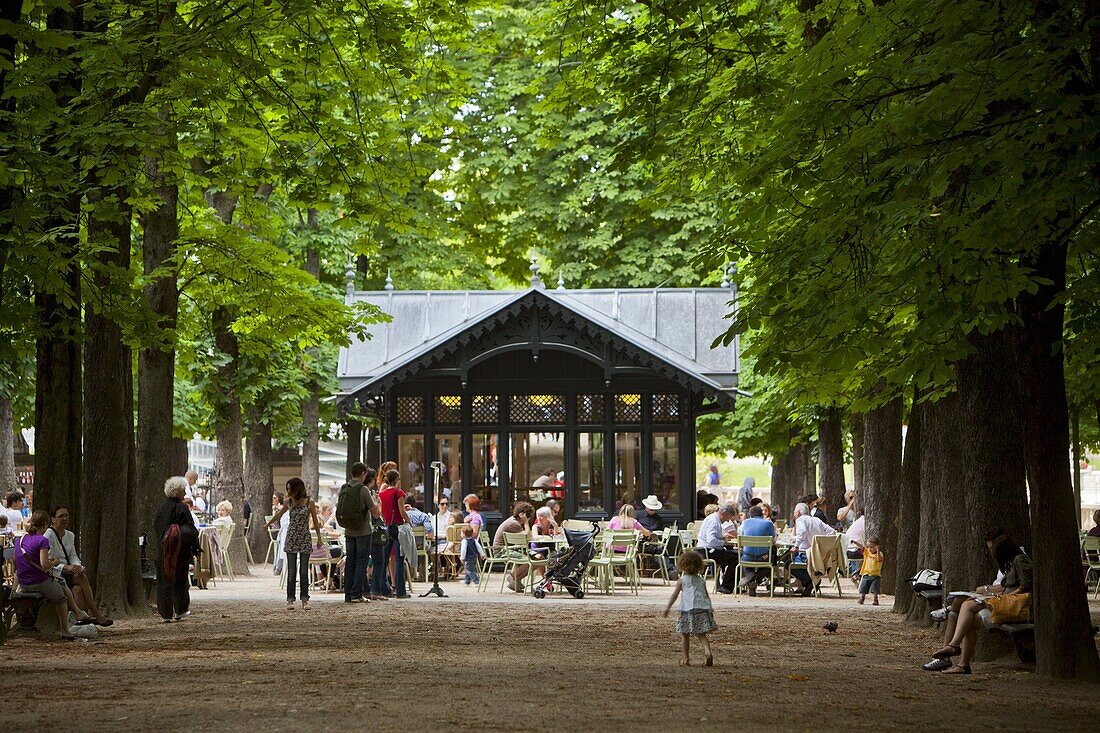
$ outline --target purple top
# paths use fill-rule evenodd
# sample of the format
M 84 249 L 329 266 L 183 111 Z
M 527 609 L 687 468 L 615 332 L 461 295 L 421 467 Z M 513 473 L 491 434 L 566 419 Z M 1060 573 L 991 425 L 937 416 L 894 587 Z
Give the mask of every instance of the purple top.
M 45 536 L 28 534 L 16 540 L 14 558 L 17 580 L 22 586 L 39 584 L 47 581 L 49 576 L 30 563 L 40 564 L 40 550 L 44 548 L 49 551 L 49 542 Z

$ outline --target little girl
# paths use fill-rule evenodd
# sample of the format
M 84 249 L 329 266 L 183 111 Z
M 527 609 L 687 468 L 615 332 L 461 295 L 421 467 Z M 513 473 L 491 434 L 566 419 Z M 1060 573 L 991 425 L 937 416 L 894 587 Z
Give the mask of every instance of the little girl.
M 863 558 L 860 570 L 859 604 L 864 604 L 866 596 L 870 592 L 873 596 L 872 605 L 878 607 L 882 568 L 885 558 L 884 554 L 879 547 L 879 542 L 877 538 L 869 538 L 863 552 Z
M 306 487 L 301 478 L 296 477 L 289 480 L 286 485 L 288 501 L 267 523 L 266 528 L 278 523 L 284 513 L 289 513 L 290 520 L 284 545 L 287 564 L 287 610 L 294 610 L 295 580 L 301 583 L 301 605 L 303 610 L 309 610 L 309 560 L 311 552 L 309 529 L 311 519 L 316 532 L 317 548 L 325 548 L 321 532 L 322 526 L 314 503 L 306 494 Z
M 680 596 L 679 617 L 675 630 L 682 635 L 683 655 L 680 664 L 684 666 L 690 666 L 689 655 L 690 638 L 693 634 L 698 637 L 705 653 L 705 666 L 713 666 L 713 658 L 707 634 L 717 628 L 710 599 L 706 587 L 706 581 L 702 574 L 704 563 L 701 555 L 694 551 L 688 550 L 680 555 L 677 564 L 681 574 L 675 585 L 674 591 L 663 614 L 666 618 L 674 602 Z

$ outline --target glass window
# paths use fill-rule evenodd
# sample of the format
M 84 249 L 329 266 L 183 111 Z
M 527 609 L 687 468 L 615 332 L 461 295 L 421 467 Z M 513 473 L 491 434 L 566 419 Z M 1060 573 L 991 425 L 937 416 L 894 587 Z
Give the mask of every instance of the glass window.
M 560 395 L 553 395 L 540 394 L 536 395 L 514 395 L 509 398 L 509 417 L 513 423 L 528 424 L 563 424 L 566 419 L 566 405 L 565 398 Z
M 652 421 L 655 423 L 677 423 L 679 419 L 679 396 L 675 394 L 655 394 L 652 398 Z
M 652 490 L 661 501 L 665 509 L 674 510 L 679 510 L 679 494 L 677 477 L 679 472 L 679 457 L 678 452 L 679 434 L 674 432 L 654 432 L 652 438 L 653 442 L 652 449 Z
M 642 423 L 642 398 L 641 394 L 621 394 L 615 396 L 615 420 L 619 423 Z
M 439 492 L 435 494 L 434 500 L 438 501 L 438 496 L 445 496 L 444 490 L 450 489 L 452 497 L 457 501 L 451 502 L 457 506 L 460 502 L 462 488 L 461 465 L 462 467 L 461 436 L 457 434 L 436 434 L 435 439 L 435 460 L 442 462 L 443 466 L 439 480 Z M 434 471 L 429 467 L 427 479 L 430 483 L 434 481 Z
M 579 441 L 578 456 L 578 470 L 579 486 L 577 492 L 577 504 L 578 512 L 605 512 L 604 501 L 604 435 L 600 433 L 580 433 L 578 437 Z
M 424 401 L 422 396 L 399 396 L 396 400 L 396 420 L 398 424 L 407 425 L 419 425 L 423 423 L 424 419 Z
M 419 502 L 423 502 L 424 490 L 424 435 L 398 435 L 398 469 L 401 474 L 401 485 L 403 490 L 416 496 Z
M 482 511 L 496 511 L 500 509 L 498 465 L 498 436 L 494 434 L 473 434 L 472 439 L 472 480 L 465 492 L 477 494 L 482 501 Z M 461 497 L 457 491 L 454 496 L 459 499 L 457 508 L 461 508 Z
M 499 420 L 499 397 L 496 395 L 475 395 L 472 399 L 472 420 L 474 423 L 489 424 L 496 424 Z
M 460 395 L 442 395 L 435 398 L 435 406 L 434 419 L 436 424 L 441 425 L 461 425 L 462 421 L 462 399 Z
M 582 424 L 602 424 L 604 421 L 604 396 L 599 394 L 582 394 L 577 396 L 577 421 Z
M 513 491 L 513 502 L 526 501 L 532 504 L 536 509 L 552 498 L 560 500 L 564 499 L 564 463 L 565 447 L 564 434 L 559 432 L 511 433 L 509 460 L 510 472 L 510 486 Z
M 626 502 L 638 506 L 640 501 L 641 481 L 641 434 L 636 432 L 615 433 L 615 492 L 616 500 L 615 509 L 616 513 Z

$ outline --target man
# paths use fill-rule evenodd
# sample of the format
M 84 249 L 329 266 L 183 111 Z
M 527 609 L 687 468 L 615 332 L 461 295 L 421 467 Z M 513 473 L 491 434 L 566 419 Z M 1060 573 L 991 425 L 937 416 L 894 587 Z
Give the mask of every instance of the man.
M 187 485 L 185 492 L 184 499 L 194 499 L 195 487 L 199 475 L 194 470 L 188 470 L 184 475 Z
M 550 509 L 552 514 L 551 521 L 553 526 L 556 531 L 560 524 L 561 514 L 562 509 L 558 500 L 554 499 L 550 499 L 545 504 L 546 507 Z
M 200 514 L 205 514 L 208 509 L 208 504 L 205 498 L 205 490 L 199 487 L 192 486 L 192 500 L 196 513 Z
M 738 509 L 747 517 L 754 497 L 755 478 L 750 476 L 745 479 L 742 486 L 739 490 L 737 500 Z
M 664 507 L 656 495 L 650 495 L 641 501 L 645 512 L 636 516 L 635 521 L 642 527 L 651 533 L 665 530 L 664 520 L 658 512 Z M 643 553 L 654 557 L 657 562 L 663 563 L 670 580 L 678 579 L 679 575 L 678 570 L 661 545 L 656 543 L 647 543 L 642 546 Z
M 804 501 L 795 506 L 793 518 L 795 530 L 795 542 L 793 562 L 798 563 L 805 563 L 807 559 L 807 554 L 813 543 L 813 538 L 820 535 L 835 535 L 836 531 L 820 519 L 811 515 L 811 510 Z M 806 569 L 791 570 L 793 576 L 800 582 L 801 596 L 809 596 L 813 591 L 814 586 Z
M 849 560 L 849 576 L 854 584 L 859 584 L 859 575 L 858 570 L 862 563 L 865 529 L 865 517 L 861 516 L 854 520 L 847 532 L 848 544 L 846 548 L 846 555 Z
M 514 505 L 512 516 L 502 522 L 495 532 L 493 543 L 493 547 L 503 547 L 505 543 L 504 538 L 505 533 L 515 533 L 522 532 L 530 536 L 530 523 L 535 511 L 530 503 L 520 501 Z M 517 592 L 523 592 L 523 580 L 529 569 L 526 565 L 518 565 L 512 574 L 507 575 L 506 582 L 508 588 Z
M 754 505 L 749 508 L 748 518 L 740 527 L 739 536 L 770 537 L 774 539 L 775 535 L 775 528 L 773 523 L 763 518 L 763 508 L 759 505 Z M 749 596 L 755 596 L 757 586 L 762 582 L 766 582 L 771 574 L 769 569 L 747 568 L 740 586 L 748 588 Z M 740 560 L 752 562 L 761 561 L 768 555 L 768 548 L 759 547 L 743 548 Z
M 550 469 L 546 469 L 542 475 L 535 479 L 533 483 L 533 488 L 549 489 L 553 488 L 555 484 L 554 479 L 555 471 L 551 467 Z
M 716 464 L 711 464 L 708 469 L 708 472 L 705 479 L 705 485 L 708 487 L 720 487 L 720 475 Z
M 728 594 L 733 593 L 734 567 L 737 561 L 737 556 L 735 552 L 726 547 L 726 542 L 735 538 L 736 534 L 724 534 L 722 530 L 722 523 L 733 520 L 736 514 L 736 509 L 729 505 L 722 505 L 718 511 L 713 512 L 705 518 L 700 526 L 695 547 L 704 552 L 706 556 L 717 563 L 720 575 L 719 593 Z
M 352 479 L 341 488 L 337 498 L 337 521 L 344 528 L 345 546 L 345 575 L 343 584 L 346 603 L 362 603 L 366 601 L 364 594 L 365 576 L 370 555 L 374 519 L 380 518 L 381 510 L 373 500 L 367 485 L 369 469 L 364 463 L 356 462 L 351 467 Z
M 8 527 L 13 530 L 19 528 L 25 520 L 22 511 L 24 507 L 24 499 L 23 494 L 17 491 L 12 491 L 5 498 L 4 512 L 8 519 Z

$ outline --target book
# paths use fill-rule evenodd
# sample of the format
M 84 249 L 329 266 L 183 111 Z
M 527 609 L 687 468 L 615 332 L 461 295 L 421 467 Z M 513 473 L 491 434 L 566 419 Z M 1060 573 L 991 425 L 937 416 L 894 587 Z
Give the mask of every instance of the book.
M 993 596 L 978 593 L 976 592 L 968 592 L 958 591 L 956 592 L 952 592 L 947 595 L 949 601 L 954 598 L 966 597 L 979 602 L 981 602 Z

